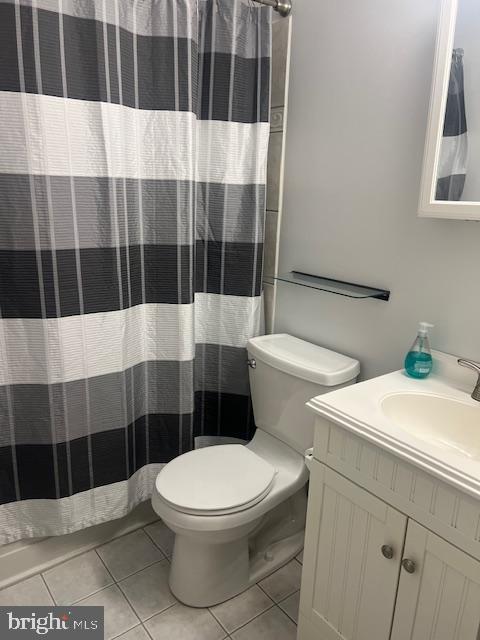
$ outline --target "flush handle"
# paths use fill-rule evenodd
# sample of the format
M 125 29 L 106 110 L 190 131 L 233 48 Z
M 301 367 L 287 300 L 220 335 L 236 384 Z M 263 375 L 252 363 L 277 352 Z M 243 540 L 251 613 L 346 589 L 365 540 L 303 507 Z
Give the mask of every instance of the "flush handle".
M 383 556 L 387 559 L 392 559 L 394 556 L 394 552 L 393 548 L 389 545 L 382 545 L 381 550 Z
M 251 358 L 247 360 L 247 363 L 250 368 L 255 369 L 256 367 L 256 360 L 253 358 Z

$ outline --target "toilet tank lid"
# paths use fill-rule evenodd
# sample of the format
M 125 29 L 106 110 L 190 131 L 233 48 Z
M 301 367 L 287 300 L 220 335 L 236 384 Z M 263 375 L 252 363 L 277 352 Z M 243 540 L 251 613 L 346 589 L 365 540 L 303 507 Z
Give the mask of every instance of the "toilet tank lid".
M 346 383 L 356 378 L 360 370 L 360 363 L 354 359 L 287 334 L 272 334 L 253 338 L 248 341 L 247 348 L 250 355 L 279 370 L 305 380 L 329 387 Z

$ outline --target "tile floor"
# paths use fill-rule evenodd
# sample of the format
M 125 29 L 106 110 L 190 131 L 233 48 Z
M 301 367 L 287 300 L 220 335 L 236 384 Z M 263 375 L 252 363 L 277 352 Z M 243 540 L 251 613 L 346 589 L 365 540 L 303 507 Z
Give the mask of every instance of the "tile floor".
M 0 605 L 58 604 L 99 605 L 105 607 L 105 639 L 134 640 L 221 640 L 228 638 L 235 640 L 295 640 L 298 609 L 302 554 L 240 595 L 226 602 L 208 609 L 198 609 L 187 607 L 178 602 L 168 588 L 169 563 L 172 551 L 173 535 L 162 522 L 158 521 L 67 561 L 62 564 L 0 591 Z

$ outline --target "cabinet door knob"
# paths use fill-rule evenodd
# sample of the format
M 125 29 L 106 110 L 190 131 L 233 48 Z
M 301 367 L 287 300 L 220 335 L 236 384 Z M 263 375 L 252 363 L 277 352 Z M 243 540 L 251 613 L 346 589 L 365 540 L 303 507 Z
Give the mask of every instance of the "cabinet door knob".
M 382 545 L 381 550 L 383 556 L 387 559 L 392 559 L 394 556 L 394 552 L 393 548 L 389 545 Z
M 404 559 L 403 559 L 401 564 L 405 571 L 411 574 L 413 574 L 416 570 L 416 562 L 410 559 L 406 558 Z

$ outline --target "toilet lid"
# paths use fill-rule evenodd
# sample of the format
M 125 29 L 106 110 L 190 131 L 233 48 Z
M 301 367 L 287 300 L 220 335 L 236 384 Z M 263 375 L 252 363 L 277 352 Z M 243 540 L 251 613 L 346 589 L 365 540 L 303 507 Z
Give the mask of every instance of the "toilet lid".
M 273 466 L 243 445 L 229 444 L 208 447 L 192 451 L 176 458 L 167 464 L 160 472 L 156 481 L 156 488 L 161 497 L 174 508 L 185 513 L 218 515 L 247 508 L 260 501 L 270 490 L 276 471 Z

